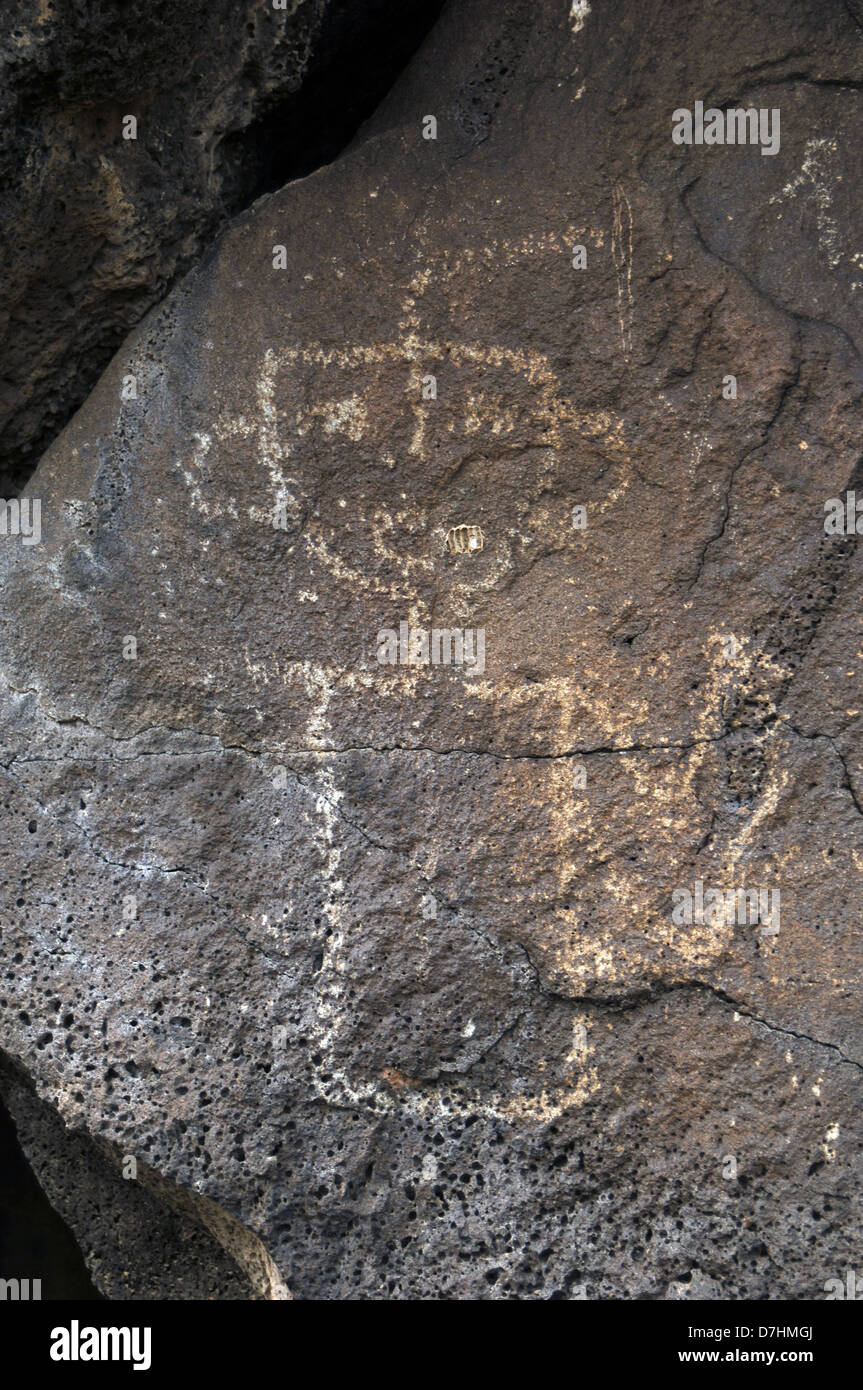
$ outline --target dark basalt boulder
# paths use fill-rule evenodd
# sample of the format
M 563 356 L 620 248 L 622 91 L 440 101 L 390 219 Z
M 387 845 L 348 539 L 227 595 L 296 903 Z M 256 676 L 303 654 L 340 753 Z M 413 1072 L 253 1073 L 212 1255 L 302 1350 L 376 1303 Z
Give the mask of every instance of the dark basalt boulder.
M 845 4 L 509 0 L 452 2 L 376 117 L 337 162 L 258 201 L 128 340 L 27 486 L 42 505 L 40 544 L 0 544 L 2 719 L 2 1047 L 28 1074 L 34 1095 L 108 1155 L 136 1155 L 167 1187 L 210 1202 L 257 1241 L 288 1291 L 298 1298 L 817 1298 L 859 1258 L 861 1099 L 859 875 L 863 854 L 862 560 L 855 536 L 825 534 L 825 502 L 855 486 L 863 421 L 859 323 L 862 33 Z M 692 104 L 781 110 L 781 147 L 674 144 L 672 113 Z M 86 1230 L 96 1281 L 109 1288 L 110 1245 Z

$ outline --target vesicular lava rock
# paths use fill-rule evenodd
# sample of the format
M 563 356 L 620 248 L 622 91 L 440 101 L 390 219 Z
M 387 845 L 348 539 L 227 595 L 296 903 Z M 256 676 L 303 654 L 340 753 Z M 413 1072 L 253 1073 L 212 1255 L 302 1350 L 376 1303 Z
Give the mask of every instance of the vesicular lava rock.
M 3 539 L 3 1045 L 65 1122 L 245 1226 L 295 1298 L 816 1298 L 859 1257 L 861 1110 L 859 868 L 863 845 L 860 556 L 855 537 L 825 535 L 824 504 L 860 477 L 859 217 L 863 32 L 844 4 L 735 4 L 460 0 L 450 6 L 378 115 L 337 163 L 258 202 L 125 345 L 26 489 L 42 501 L 42 544 Z M 781 149 L 673 144 L 672 111 L 694 103 L 781 110 Z M 781 918 L 680 923 L 673 905 L 698 886 L 781 895 Z M 469 634 L 471 661 L 425 662 L 422 632 Z M 455 526 L 477 526 L 483 547 L 451 551 L 446 537 Z M 413 663 L 383 664 L 386 631 Z M 108 1287 L 112 1252 L 102 1246 L 94 1276 Z

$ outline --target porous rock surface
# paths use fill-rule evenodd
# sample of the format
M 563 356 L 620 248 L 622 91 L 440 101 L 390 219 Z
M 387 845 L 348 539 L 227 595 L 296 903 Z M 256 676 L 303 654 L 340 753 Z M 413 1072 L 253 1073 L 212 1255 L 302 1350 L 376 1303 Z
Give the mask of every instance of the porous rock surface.
M 439 0 L 282 0 L 277 8 L 271 0 L 153 0 L 142 9 L 118 0 L 7 0 L 0 13 L 0 496 L 19 488 L 45 448 L 84 398 L 130 329 L 207 246 L 218 226 L 261 188 L 309 171 L 338 151 L 391 82 L 440 6 Z
M 853 5 L 614 0 L 459 0 L 449 6 L 383 108 L 336 164 L 259 201 L 126 343 L 26 489 L 43 504 L 41 545 L 2 542 L 2 1048 L 66 1125 L 216 1207 L 251 1233 L 294 1298 L 815 1298 L 859 1258 L 861 1100 L 859 874 L 863 844 L 860 552 L 855 539 L 824 535 L 824 504 L 861 478 L 860 217 L 863 37 Z M 674 146 L 671 112 L 694 101 L 781 109 L 781 148 Z M 696 884 L 781 890 L 781 926 L 674 924 L 671 893 Z M 410 626 L 485 630 L 485 668 L 379 664 L 378 632 Z M 106 1286 L 110 1236 L 74 1212 Z M 451 552 L 445 538 L 459 524 L 481 528 L 483 549 Z M 138 376 L 138 400 L 120 402 L 127 373 Z

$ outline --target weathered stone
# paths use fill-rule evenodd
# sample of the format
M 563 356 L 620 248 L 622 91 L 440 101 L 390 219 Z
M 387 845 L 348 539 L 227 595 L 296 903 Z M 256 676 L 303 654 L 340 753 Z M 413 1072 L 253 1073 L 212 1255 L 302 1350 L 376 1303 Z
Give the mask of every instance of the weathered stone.
M 28 1161 L 56 1210 L 79 1237 L 90 1269 L 110 1299 L 259 1299 L 278 1295 L 278 1282 L 269 1278 L 266 1259 L 249 1232 L 230 1224 L 195 1193 L 173 1188 L 139 1160 L 115 1153 L 109 1144 L 65 1129 L 55 1111 L 38 1101 L 23 1077 L 7 1067 L 2 1078 L 2 1088 Z M 43 1281 L 42 1297 L 55 1299 L 60 1295 L 49 1274 Z M 4 1265 L 10 1262 L 4 1250 Z
M 21 485 L 44 450 L 89 391 L 128 331 L 198 257 L 223 222 L 262 190 L 303 174 L 334 156 L 380 99 L 440 8 L 440 0 L 293 0 L 277 8 L 268 0 L 188 0 L 136 10 L 114 0 L 9 0 L 0 16 L 0 336 L 0 496 Z
M 2 542 L 4 1044 L 67 1123 L 145 1161 L 166 1183 L 202 1194 L 256 1236 L 295 1297 L 820 1297 L 859 1258 L 861 1109 L 859 871 L 863 846 L 860 555 L 855 539 L 824 535 L 824 502 L 860 482 L 861 373 L 858 343 L 861 33 L 845 6 L 738 5 L 730 44 L 727 12 L 679 1 L 573 6 L 548 0 L 452 4 L 361 140 L 332 166 L 257 203 L 128 341 L 27 489 L 43 500 L 41 545 Z M 707 104 L 781 108 L 781 148 L 675 145 L 671 113 L 697 98 Z M 378 662 L 379 633 L 409 629 L 485 632 L 484 666 Z M 781 891 L 781 921 L 675 922 L 674 893 L 709 888 Z M 447 547 L 453 527 L 479 528 L 482 550 Z M 126 374 L 138 378 L 138 400 L 120 401 Z

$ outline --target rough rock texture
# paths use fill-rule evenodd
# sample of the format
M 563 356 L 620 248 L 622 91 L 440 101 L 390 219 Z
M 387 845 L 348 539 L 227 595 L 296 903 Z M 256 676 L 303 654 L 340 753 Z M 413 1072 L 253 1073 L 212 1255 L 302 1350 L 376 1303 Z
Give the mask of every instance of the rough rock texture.
M 862 28 L 843 3 L 527 0 L 456 0 L 371 124 L 336 164 L 259 201 L 125 345 L 27 488 L 43 505 L 41 545 L 2 540 L 3 1044 L 67 1124 L 215 1204 L 259 1239 L 295 1298 L 815 1298 L 859 1258 L 861 1101 L 859 874 L 863 844 L 862 558 L 855 539 L 824 535 L 824 503 L 861 478 L 860 243 Z M 673 145 L 671 112 L 694 101 L 781 109 L 781 150 Z M 377 634 L 400 626 L 485 629 L 485 667 L 380 665 Z M 676 925 L 672 893 L 705 886 L 781 890 L 781 924 Z M 483 549 L 451 552 L 445 538 L 456 525 L 480 526 Z M 100 1254 L 96 1277 L 107 1288 L 111 1239 L 75 1213 Z M 139 377 L 139 400 L 120 403 L 126 373 Z
M 42 452 L 83 399 L 127 333 L 207 244 L 217 227 L 258 192 L 305 173 L 336 154 L 379 100 L 440 8 L 440 0 L 287 0 L 279 10 L 268 0 L 156 0 L 141 10 L 113 0 L 8 0 L 0 17 L 0 481 L 3 498 L 24 481 Z M 137 119 L 137 139 L 123 138 L 126 115 Z
M 26 1156 L 54 1207 L 78 1237 L 91 1272 L 106 1295 L 113 1299 L 252 1299 L 269 1297 L 269 1284 L 265 1293 L 208 1228 L 202 1204 L 196 1214 L 194 1200 L 175 1193 L 142 1163 L 124 1172 L 124 1156 L 111 1151 L 108 1146 L 81 1133 L 68 1134 L 55 1111 L 36 1100 L 25 1079 L 7 1067 L 1 1084 Z M 47 1277 L 42 1291 L 45 1298 L 62 1296 Z M 45 1269 L 36 1267 L 34 1277 L 44 1275 Z
M 97 1302 L 102 1296 L 93 1286 L 80 1250 L 68 1227 L 48 1200 L 23 1152 L 15 1126 L 5 1106 L 0 1101 L 0 1262 L 6 1278 L 39 1280 L 38 1291 L 45 1300 L 62 1297 Z M 62 1129 L 61 1121 L 44 1105 L 42 1110 L 54 1127 Z M 37 1289 L 36 1284 L 27 1284 L 28 1291 Z M 62 1164 L 65 1151 L 59 1155 Z

